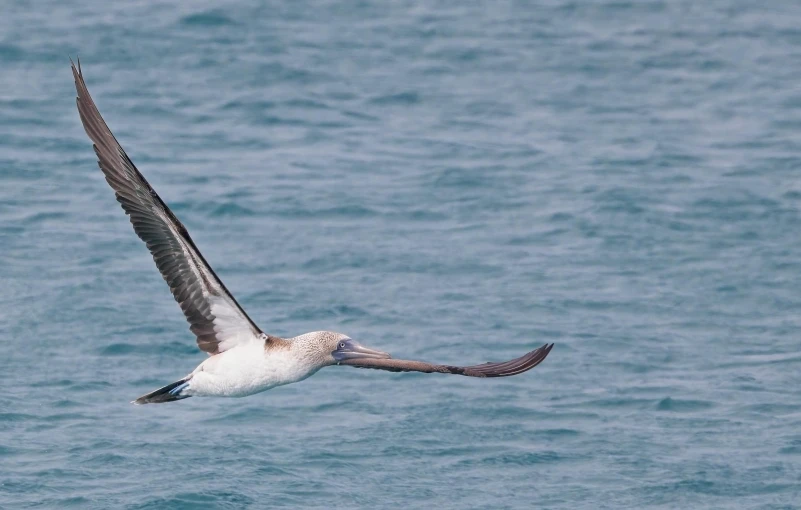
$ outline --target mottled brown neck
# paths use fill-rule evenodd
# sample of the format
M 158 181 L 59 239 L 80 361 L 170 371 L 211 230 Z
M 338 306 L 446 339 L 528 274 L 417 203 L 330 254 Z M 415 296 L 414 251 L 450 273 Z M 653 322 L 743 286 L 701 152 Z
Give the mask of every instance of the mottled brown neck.
M 265 350 L 282 350 L 290 348 L 291 344 L 288 340 L 275 336 L 264 334 L 264 346 Z

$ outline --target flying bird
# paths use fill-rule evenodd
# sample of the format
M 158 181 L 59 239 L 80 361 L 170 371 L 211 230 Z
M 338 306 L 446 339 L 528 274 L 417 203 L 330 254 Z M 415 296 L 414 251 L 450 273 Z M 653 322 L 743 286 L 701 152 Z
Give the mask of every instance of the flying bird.
M 509 361 L 462 367 L 407 360 L 393 359 L 388 353 L 366 347 L 344 334 L 330 331 L 313 332 L 286 339 L 264 333 L 246 313 L 206 261 L 186 229 L 136 167 L 105 123 L 87 89 L 79 62 L 71 65 L 77 91 L 77 107 L 83 127 L 93 143 L 99 166 L 138 235 L 146 245 L 186 318 L 201 350 L 210 356 L 187 376 L 138 398 L 131 403 L 140 404 L 172 402 L 194 396 L 242 397 L 306 379 L 325 366 L 342 365 L 398 372 L 442 373 L 484 378 L 512 376 L 529 370 L 541 363 L 551 351 L 553 344 L 546 344 L 518 358 Z

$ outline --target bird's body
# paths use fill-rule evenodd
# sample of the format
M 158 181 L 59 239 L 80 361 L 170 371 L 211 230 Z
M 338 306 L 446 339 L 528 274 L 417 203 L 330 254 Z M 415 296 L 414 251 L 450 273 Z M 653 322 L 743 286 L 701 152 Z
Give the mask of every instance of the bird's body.
M 300 381 L 312 375 L 318 368 L 303 362 L 302 358 L 298 357 L 290 343 L 286 348 L 268 349 L 254 342 L 238 346 L 230 350 L 211 357 L 199 365 L 191 375 L 188 387 L 184 394 L 192 396 L 210 396 L 243 397 L 264 391 L 275 387 Z
M 315 332 L 286 340 L 273 337 L 254 338 L 253 341 L 243 343 L 224 352 L 210 357 L 198 366 L 188 377 L 188 386 L 181 395 L 202 396 L 243 397 L 271 389 L 275 387 L 301 381 L 312 375 L 325 365 L 313 355 L 314 351 L 308 344 L 316 338 L 333 333 L 327 332 Z M 336 334 L 337 338 L 346 339 L 345 335 Z
M 531 369 L 545 359 L 554 344 L 546 345 L 510 361 L 463 367 L 393 359 L 389 354 L 362 346 L 345 334 L 327 331 L 311 332 L 288 340 L 265 334 L 248 316 L 203 257 L 186 229 L 134 165 L 105 123 L 86 88 L 79 64 L 72 66 L 78 96 L 77 106 L 84 129 L 94 144 L 99 166 L 138 235 L 147 245 L 160 272 L 180 306 L 201 349 L 211 355 L 186 377 L 136 399 L 137 404 L 169 402 L 195 396 L 242 397 L 303 380 L 324 367 L 337 364 L 399 372 L 449 373 L 474 377 L 501 377 L 519 374 Z

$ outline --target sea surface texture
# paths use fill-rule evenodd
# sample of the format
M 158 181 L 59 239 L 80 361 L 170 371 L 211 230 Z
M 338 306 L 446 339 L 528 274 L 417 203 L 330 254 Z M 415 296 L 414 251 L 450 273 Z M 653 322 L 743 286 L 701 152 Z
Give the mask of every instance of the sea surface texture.
M 801 2 L 623 0 L 515 2 L 415 1 L 172 2 L 4 1 L 0 24 L 0 508 L 107 509 L 369 508 L 594 509 L 801 509 Z M 556 345 L 546 361 L 528 374 L 495 380 L 330 367 L 306 381 L 242 399 L 191 399 L 163 405 L 133 406 L 131 399 L 185 375 L 206 358 L 99 170 L 76 110 L 69 56 L 80 58 L 89 89 L 120 143 L 184 224 L 221 278 L 264 331 L 286 337 L 325 328 L 403 358 L 462 365 L 509 359 L 548 342 Z

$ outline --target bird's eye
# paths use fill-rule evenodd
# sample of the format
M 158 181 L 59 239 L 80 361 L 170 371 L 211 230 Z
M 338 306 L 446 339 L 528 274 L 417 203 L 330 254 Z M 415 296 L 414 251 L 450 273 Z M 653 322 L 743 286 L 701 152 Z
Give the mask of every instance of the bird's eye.
M 345 343 L 340 341 L 339 346 L 340 349 L 344 349 L 345 347 Z

